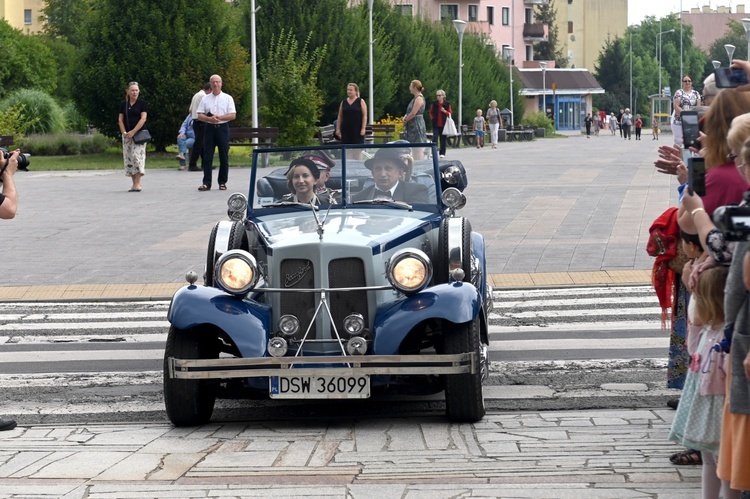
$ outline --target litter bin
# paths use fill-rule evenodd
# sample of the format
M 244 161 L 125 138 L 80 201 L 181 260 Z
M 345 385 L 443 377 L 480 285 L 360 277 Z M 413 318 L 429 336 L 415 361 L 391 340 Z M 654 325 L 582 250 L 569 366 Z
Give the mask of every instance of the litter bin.
M 535 131 L 535 137 L 544 138 L 546 135 L 546 129 L 543 127 L 537 127 Z
M 506 131 L 504 128 L 500 128 L 499 130 L 498 128 L 498 142 L 505 142 L 507 139 L 506 135 Z
M 505 126 L 511 126 L 512 115 L 511 111 L 507 108 L 504 109 L 500 111 L 500 115 L 502 119 Z

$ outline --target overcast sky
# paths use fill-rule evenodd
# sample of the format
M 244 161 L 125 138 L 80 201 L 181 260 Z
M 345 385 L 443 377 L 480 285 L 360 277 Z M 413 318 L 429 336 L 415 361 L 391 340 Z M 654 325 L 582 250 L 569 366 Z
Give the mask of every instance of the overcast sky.
M 628 25 L 640 23 L 641 20 L 647 16 L 656 16 L 657 18 L 668 15 L 673 12 L 679 12 L 682 5 L 682 10 L 688 10 L 695 7 L 699 7 L 708 4 L 715 9 L 718 5 L 723 6 L 732 6 L 734 12 L 734 6 L 740 4 L 745 4 L 746 11 L 750 10 L 750 0 L 646 0 L 629 0 L 628 9 Z

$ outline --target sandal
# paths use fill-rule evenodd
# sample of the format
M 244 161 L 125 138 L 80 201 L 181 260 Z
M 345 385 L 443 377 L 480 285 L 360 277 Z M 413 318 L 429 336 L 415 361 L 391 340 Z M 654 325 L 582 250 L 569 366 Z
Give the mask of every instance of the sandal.
M 226 184 L 220 184 L 219 186 L 219 190 L 227 190 L 227 188 Z
M 701 452 L 696 450 L 691 449 L 687 449 L 687 450 L 675 453 L 669 458 L 671 463 L 677 465 L 703 465 L 702 459 Z
M 203 184 L 197 189 L 200 191 L 207 191 L 211 189 L 211 187 L 205 184 Z

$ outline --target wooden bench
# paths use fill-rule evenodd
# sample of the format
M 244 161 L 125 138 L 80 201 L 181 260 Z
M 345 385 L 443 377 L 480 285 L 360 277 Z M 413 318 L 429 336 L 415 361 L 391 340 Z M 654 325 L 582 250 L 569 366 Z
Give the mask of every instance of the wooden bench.
M 0 138 L 0 147 L 6 147 L 11 146 L 14 142 L 14 136 L 6 135 L 1 135 Z
M 277 147 L 275 141 L 279 136 L 279 128 L 273 127 L 256 128 L 239 126 L 229 128 L 229 138 L 230 146 L 270 147 Z
M 331 124 L 326 126 L 318 127 L 318 137 L 320 145 L 324 145 L 337 144 L 341 142 L 335 135 L 335 125 Z

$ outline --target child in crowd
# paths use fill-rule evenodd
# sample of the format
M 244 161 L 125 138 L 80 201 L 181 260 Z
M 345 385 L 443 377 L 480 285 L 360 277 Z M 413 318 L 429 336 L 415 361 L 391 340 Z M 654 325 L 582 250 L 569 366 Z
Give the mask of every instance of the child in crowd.
M 484 117 L 482 115 L 483 113 L 481 109 L 477 109 L 477 114 L 474 120 L 474 130 L 476 138 L 476 147 L 479 148 L 484 146 L 484 142 L 486 126 L 486 122 Z
M 658 140 L 659 136 L 660 129 L 659 128 L 659 123 L 655 116 L 652 119 L 652 140 Z
M 718 498 L 720 493 L 726 499 L 740 498 L 740 491 L 730 489 L 728 482 L 723 482 L 716 476 L 716 459 L 720 442 L 723 408 L 725 396 L 723 391 L 724 355 L 721 349 L 714 349 L 724 337 L 724 290 L 728 269 L 722 265 L 703 271 L 694 288 L 688 312 L 689 322 L 687 344 L 691 358 L 690 367 L 677 411 L 674 418 L 669 438 L 689 448 L 702 451 L 702 498 Z M 692 267 L 689 261 L 683 274 L 688 274 Z M 685 242 L 683 247 L 689 255 L 687 246 L 694 243 Z M 683 242 L 691 236 L 684 235 Z
M 636 140 L 641 140 L 641 130 L 642 132 L 643 121 L 640 114 L 637 114 L 634 122 L 635 130 L 635 136 Z

